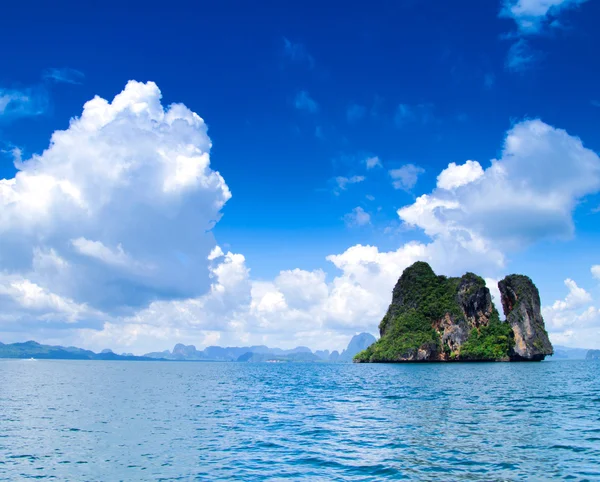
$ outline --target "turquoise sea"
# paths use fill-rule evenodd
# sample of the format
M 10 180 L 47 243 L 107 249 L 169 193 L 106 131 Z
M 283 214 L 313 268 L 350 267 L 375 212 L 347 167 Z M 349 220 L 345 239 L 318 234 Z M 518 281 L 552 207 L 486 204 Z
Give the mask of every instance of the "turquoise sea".
M 535 363 L 385 365 L 200 363 L 0 360 L 0 480 L 118 481 L 155 480 L 235 480 L 244 481 L 309 480 L 313 481 L 448 480 L 600 480 L 600 362 L 566 361 Z

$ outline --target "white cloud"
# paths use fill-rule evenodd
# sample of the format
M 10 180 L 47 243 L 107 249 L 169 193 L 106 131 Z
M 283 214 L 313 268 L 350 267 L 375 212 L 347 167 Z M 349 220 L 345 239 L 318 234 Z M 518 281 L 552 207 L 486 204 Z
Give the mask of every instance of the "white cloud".
M 395 189 L 411 190 L 416 184 L 420 175 L 425 172 L 421 167 L 411 164 L 407 164 L 397 169 L 390 170 L 389 173 L 393 181 L 392 184 Z
M 349 177 L 339 176 L 335 178 L 335 181 L 339 190 L 347 190 L 348 186 L 352 184 L 356 184 L 365 181 L 366 178 L 363 176 L 354 175 L 356 176 Z
M 591 272 L 595 279 L 600 279 L 600 265 L 595 265 L 591 267 Z
M 570 291 L 564 300 L 557 300 L 552 306 L 553 310 L 557 311 L 574 310 L 592 302 L 592 297 L 587 291 L 577 285 L 576 282 L 571 279 L 566 279 L 564 283 Z
M 512 44 L 508 51 L 505 63 L 505 67 L 508 71 L 517 72 L 522 72 L 532 67 L 534 63 L 540 59 L 541 54 L 533 50 L 530 45 L 525 39 L 521 38 Z
M 450 163 L 447 168 L 440 173 L 437 178 L 437 187 L 441 189 L 451 190 L 465 185 L 475 181 L 484 175 L 481 165 L 476 161 L 467 160 L 465 164 L 459 165 L 455 163 Z
M 367 169 L 372 169 L 376 167 L 382 167 L 382 163 L 378 156 L 373 156 L 366 159 L 365 162 Z
M 42 75 L 43 79 L 53 81 L 58 83 L 81 84 L 85 76 L 81 71 L 71 68 L 49 68 L 44 71 Z
M 116 266 L 129 267 L 135 266 L 136 262 L 127 255 L 123 249 L 121 244 L 117 245 L 116 249 L 112 249 L 106 246 L 101 241 L 91 241 L 81 237 L 70 241 L 72 245 L 80 254 L 97 259 L 107 264 Z
M 501 301 L 501 294 L 498 286 L 499 280 L 494 278 L 485 278 L 486 287 L 489 289 L 494 305 L 498 311 L 501 319 L 504 319 L 503 309 Z
M 90 316 L 101 317 L 100 313 L 90 309 L 86 304 L 79 304 L 68 298 L 60 296 L 50 290 L 35 283 L 23 276 L 15 275 L 0 274 L 0 303 L 3 307 L 3 311 L 7 312 L 14 316 L 15 322 L 28 324 L 32 318 L 44 325 L 49 321 L 72 324 Z
M 427 242 L 410 242 L 386 253 L 373 246 L 357 245 L 327 257 L 337 272 L 329 279 L 322 270 L 287 270 L 268 280 L 252 278 L 244 256 L 217 247 L 210 232 L 230 194 L 223 178 L 210 168 L 210 143 L 203 120 L 180 104 L 164 109 L 156 85 L 131 82 L 111 103 L 98 97 L 85 105 L 82 116 L 72 120 L 68 130 L 54 133 L 49 149 L 19 164 L 15 178 L 0 181 L 0 334 L 22 335 L 42 341 L 54 337 L 64 343 L 140 353 L 168 348 L 174 343 L 227 344 L 307 345 L 313 348 L 342 348 L 357 331 L 375 332 L 390 301 L 392 289 L 404 269 L 417 260 L 427 260 L 438 273 L 460 275 L 469 270 L 486 275 L 491 284 L 502 270 L 506 251 L 540 239 L 569 236 L 573 231 L 572 211 L 580 198 L 600 188 L 600 163 L 597 155 L 583 146 L 580 140 L 537 120 L 519 123 L 508 133 L 501 158 L 484 170 L 478 163 L 452 164 L 438 177 L 438 187 L 397 213 L 406 225 L 421 228 L 431 239 Z M 585 306 L 586 293 L 573 282 L 566 298 L 556 305 L 557 317 L 575 309 L 576 323 L 554 317 L 557 337 L 576 326 L 593 327 L 598 318 L 597 308 Z M 418 172 L 396 174 L 397 181 L 413 188 Z M 363 176 L 336 178 L 339 190 L 364 180 Z M 358 207 L 353 215 L 369 215 Z
M 451 190 L 437 189 L 428 195 L 422 195 L 411 205 L 401 208 L 397 213 L 407 225 L 423 229 L 425 233 L 435 239 L 449 237 L 477 252 L 497 252 L 496 257 L 501 260 L 501 253 L 508 249 L 522 248 L 536 241 L 544 239 L 570 238 L 574 231 L 572 213 L 578 201 L 584 196 L 600 190 L 600 158 L 593 151 L 586 149 L 578 138 L 569 135 L 566 131 L 552 127 L 538 120 L 520 122 L 508 132 L 501 158 L 493 161 L 477 180 Z
M 0 88 L 0 121 L 4 119 L 8 120 L 21 117 L 37 116 L 45 113 L 48 107 L 49 100 L 47 92 L 41 87 L 33 87 L 35 88 L 13 89 Z
M 344 220 L 347 226 L 350 227 L 358 226 L 362 226 L 370 224 L 371 220 L 369 213 L 365 212 L 362 207 L 356 207 L 349 213 L 344 216 Z
M 64 298 L 108 312 L 116 312 L 141 306 L 158 297 L 188 297 L 205 291 L 209 285 L 209 277 L 199 275 L 206 271 L 206 257 L 215 244 L 210 230 L 221 215 L 220 210 L 231 195 L 222 177 L 210 168 L 209 152 L 211 144 L 204 121 L 180 103 L 163 109 L 159 88 L 153 83 L 132 82 L 111 102 L 98 97 L 86 103 L 81 117 L 72 119 L 68 129 L 54 132 L 48 149 L 16 165 L 18 171 L 14 178 L 0 180 L 0 246 L 2 269 L 13 275 L 25 275 L 35 284 Z M 51 257 L 63 260 L 65 268 L 61 270 L 46 269 Z
M 522 34 L 534 34 L 538 33 L 558 15 L 562 11 L 576 7 L 587 0 L 504 0 L 501 12 L 501 16 L 514 19 L 519 29 Z
M 541 59 L 543 54 L 532 49 L 531 44 L 522 37 L 526 36 L 539 35 L 545 31 L 547 27 L 560 29 L 561 25 L 557 18 L 562 11 L 574 8 L 587 1 L 585 0 L 503 0 L 503 7 L 500 12 L 500 16 L 513 19 L 517 27 L 517 32 L 506 36 L 508 38 L 520 37 L 513 43 L 509 49 L 505 63 L 505 69 L 514 72 L 522 72 L 532 67 L 534 63 Z
M 587 291 L 580 287 L 571 279 L 566 279 L 564 283 L 568 290 L 567 296 L 562 300 L 557 300 L 550 306 L 543 307 L 542 312 L 547 329 L 554 336 L 563 337 L 567 336 L 567 332 L 578 331 L 594 326 L 600 326 L 600 312 L 595 306 L 588 306 L 593 302 L 593 298 Z
M 312 98 L 310 96 L 307 91 L 301 91 L 296 95 L 295 102 L 295 107 L 300 110 L 304 110 L 311 113 L 315 113 L 319 110 L 319 106 L 317 102 Z

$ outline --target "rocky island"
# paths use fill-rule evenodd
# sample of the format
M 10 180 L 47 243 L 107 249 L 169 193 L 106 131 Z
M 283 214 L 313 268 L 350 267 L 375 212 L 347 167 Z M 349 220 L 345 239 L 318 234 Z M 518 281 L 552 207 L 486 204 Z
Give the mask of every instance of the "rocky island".
M 379 327 L 381 339 L 355 356 L 354 362 L 434 362 L 457 361 L 540 361 L 554 352 L 547 334 L 541 312 L 539 292 L 529 277 L 521 275 L 510 275 L 499 283 L 502 305 L 506 320 L 502 321 L 494 305 L 484 279 L 472 273 L 467 273 L 459 278 L 450 278 L 436 275 L 426 262 L 416 262 L 403 272 L 393 291 L 392 301 Z
M 600 350 L 594 349 L 592 349 L 588 351 L 586 355 L 586 360 L 600 360 Z

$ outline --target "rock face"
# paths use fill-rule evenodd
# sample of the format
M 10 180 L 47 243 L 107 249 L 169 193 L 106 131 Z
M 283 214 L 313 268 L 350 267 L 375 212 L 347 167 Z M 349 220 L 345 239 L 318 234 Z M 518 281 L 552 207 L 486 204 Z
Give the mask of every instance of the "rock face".
M 547 334 L 541 314 L 541 306 L 539 292 L 529 277 L 521 275 L 511 275 L 499 282 L 499 288 L 501 293 L 503 310 L 506 317 L 506 321 L 510 324 L 513 331 L 515 341 L 513 358 L 529 360 L 543 360 L 545 356 L 553 355 L 553 349 Z
M 349 343 L 347 348 L 341 353 L 339 357 L 336 361 L 343 362 L 352 362 L 355 355 L 362 351 L 366 349 L 376 341 L 375 337 L 369 333 L 361 333 L 357 335 L 354 335 Z
M 459 278 L 450 278 L 436 275 L 427 263 L 417 262 L 405 270 L 393 290 L 392 301 L 380 325 L 380 339 L 354 358 L 354 362 L 410 362 L 445 361 L 537 361 L 552 353 L 552 347 L 546 333 L 540 311 L 539 293 L 529 278 L 513 274 L 500 283 L 507 321 L 501 321 L 492 301 L 490 293 L 482 278 L 470 272 Z

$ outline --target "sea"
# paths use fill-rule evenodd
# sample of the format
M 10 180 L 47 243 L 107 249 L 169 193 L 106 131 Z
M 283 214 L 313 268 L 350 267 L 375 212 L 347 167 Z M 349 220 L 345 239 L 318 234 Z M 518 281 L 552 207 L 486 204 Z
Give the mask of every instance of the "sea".
M 25 360 L 0 360 L 0 480 L 117 481 L 281 481 L 285 480 L 344 481 L 416 480 L 421 481 L 495 481 L 600 480 L 600 362 L 567 360 L 536 363 L 371 364 L 234 363 Z

